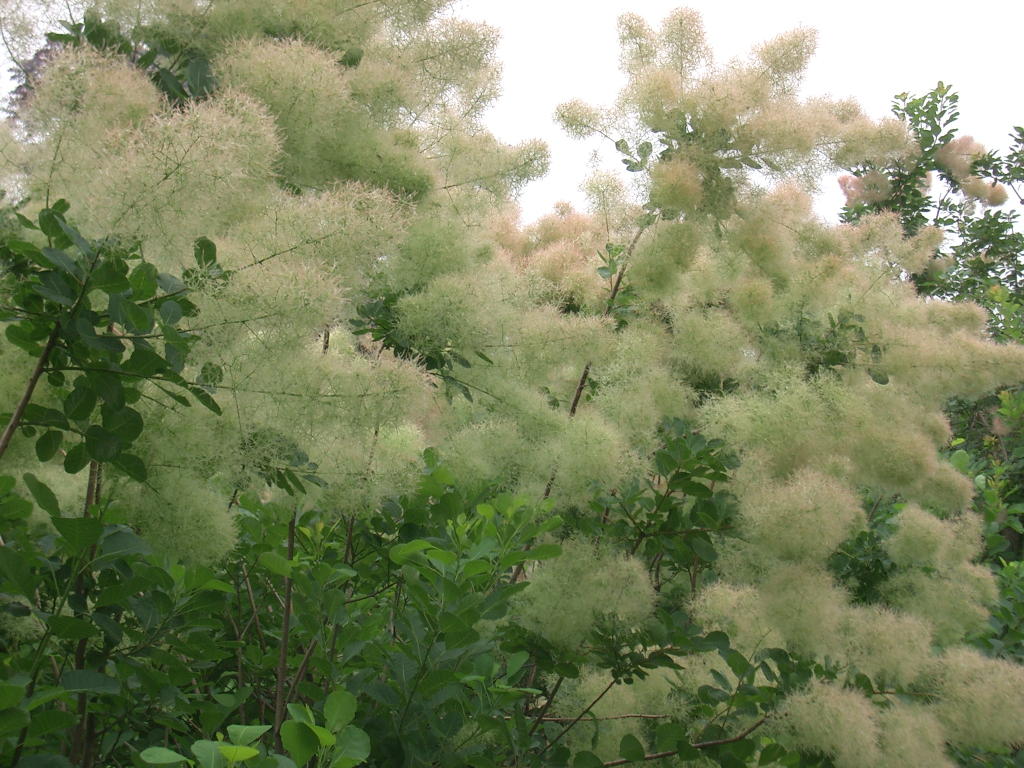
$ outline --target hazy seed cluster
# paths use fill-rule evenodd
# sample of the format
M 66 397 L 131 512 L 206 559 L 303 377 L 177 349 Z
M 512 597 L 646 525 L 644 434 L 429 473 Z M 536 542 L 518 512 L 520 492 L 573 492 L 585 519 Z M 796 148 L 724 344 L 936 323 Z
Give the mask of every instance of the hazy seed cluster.
M 985 746 L 1020 740 L 1021 670 L 963 649 L 963 637 L 983 624 L 994 587 L 988 571 L 972 563 L 979 546 L 979 524 L 968 508 L 973 488 L 939 453 L 950 437 L 941 407 L 951 395 L 972 396 L 1023 378 L 1024 351 L 989 340 L 980 308 L 919 298 L 903 274 L 931 266 L 937 231 L 905 240 L 895 219 L 881 216 L 837 228 L 814 218 L 810 202 L 818 172 L 839 162 L 898 158 L 910 149 L 902 126 L 870 121 L 850 102 L 800 99 L 796 90 L 815 40 L 802 29 L 760 46 L 747 61 L 715 66 L 696 13 L 677 11 L 657 30 L 631 14 L 619 26 L 629 86 L 609 109 L 569 103 L 558 112 L 569 133 L 656 142 L 642 191 L 661 217 L 638 235 L 615 306 L 609 306 L 614 279 L 597 272 L 613 249 L 636 238 L 639 210 L 622 184 L 603 174 L 588 181 L 589 214 L 565 207 L 522 229 L 509 198 L 547 165 L 539 143 L 505 146 L 480 128 L 479 114 L 495 93 L 494 30 L 441 18 L 445 2 L 216 1 L 207 10 L 182 2 L 109 4 L 122 24 L 159 23 L 208 47 L 219 83 L 212 97 L 173 109 L 144 75 L 110 56 L 68 50 L 49 64 L 0 149 L 5 185 L 31 194 L 30 209 L 64 196 L 72 203 L 70 216 L 88 235 L 133 237 L 163 272 L 191 266 L 193 239 L 212 238 L 231 278 L 197 285 L 196 345 L 186 375 L 208 387 L 225 411 L 220 419 L 172 404 L 141 403 L 148 427 L 136 450 L 152 469 L 147 487 L 112 477 L 105 487 L 161 547 L 184 556 L 211 561 L 231 550 L 234 538 L 232 499 L 241 491 L 266 491 L 268 474 L 287 468 L 313 473 L 327 484 L 306 499 L 340 515 L 368 514 L 386 498 L 415 489 L 423 447 L 433 446 L 466 493 L 515 490 L 539 497 L 549 485 L 556 504 L 585 514 L 595 489 L 612 489 L 649 470 L 659 421 L 678 416 L 741 452 L 742 467 L 729 487 L 740 503 L 735 539 L 723 546 L 716 580 L 681 604 L 708 628 L 722 628 L 744 654 L 777 645 L 923 693 L 921 705 L 878 707 L 859 692 L 819 682 L 791 695 L 773 726 L 795 746 L 830 757 L 837 766 L 944 765 L 943 743 Z M 517 621 L 558 647 L 576 648 L 599 622 L 641 625 L 658 603 L 645 563 L 606 544 L 576 539 L 535 571 L 512 611 Z M 827 567 L 833 553 L 868 524 L 859 501 L 863 492 L 903 500 L 885 551 L 897 567 L 874 605 L 856 604 Z M 679 680 L 656 676 L 600 703 L 602 717 L 633 711 L 684 712 L 686 698 L 711 679 L 712 663 L 689 661 Z M 362 302 L 387 299 L 392 308 L 389 347 L 348 331 Z M 6 403 L 17 397 L 27 366 L 0 340 L 0 390 Z M 567 688 L 566 715 L 608 683 L 593 669 Z M 942 156 L 953 174 L 976 149 L 959 145 Z M 19 438 L 8 455 L 33 463 L 31 443 Z M 665 584 L 663 594 L 686 595 L 690 584 Z M 635 722 L 607 734 L 645 733 Z M 444 396 L 455 382 L 473 397 Z M 589 375 L 570 414 L 584 369 Z

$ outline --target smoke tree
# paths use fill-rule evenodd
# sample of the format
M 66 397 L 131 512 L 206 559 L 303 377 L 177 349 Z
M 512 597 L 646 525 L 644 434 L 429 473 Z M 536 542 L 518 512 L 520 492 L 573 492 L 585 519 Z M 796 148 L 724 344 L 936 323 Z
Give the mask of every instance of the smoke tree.
M 107 2 L 74 13 L 25 71 L 2 147 L 5 185 L 19 215 L 4 219 L 14 241 L 42 237 L 25 227 L 58 201 L 85 237 L 129 244 L 159 275 L 181 275 L 192 310 L 179 323 L 190 342 L 180 384 L 222 413 L 218 418 L 154 380 L 139 382 L 135 408 L 147 426 L 130 446 L 146 473 L 84 448 L 103 473 L 102 500 L 161 557 L 210 571 L 243 561 L 233 609 L 276 624 L 275 646 L 238 654 L 238 694 L 245 669 L 262 671 L 270 692 L 255 714 L 237 695 L 207 730 L 265 721 L 296 765 L 313 758 L 298 735 L 347 720 L 315 693 L 340 684 L 358 694 L 371 765 L 616 765 L 640 761 L 709 760 L 723 764 L 946 766 L 958 748 L 1004 749 L 1023 740 L 1024 670 L 965 644 L 986 623 L 995 580 L 976 560 L 982 544 L 970 481 L 940 454 L 951 436 L 942 408 L 950 397 L 973 397 L 1023 377 L 1024 350 L 991 341 L 981 307 L 919 296 L 908 276 L 928 273 L 942 232 L 925 226 L 908 237 L 897 214 L 881 212 L 835 227 L 813 216 L 809 199 L 822 172 L 863 162 L 886 167 L 916 151 L 901 122 L 868 120 L 853 103 L 797 94 L 815 36 L 801 29 L 759 46 L 746 61 L 715 65 L 696 13 L 679 10 L 654 30 L 632 14 L 619 22 L 627 89 L 609 106 L 563 105 L 558 116 L 570 134 L 606 136 L 637 180 L 634 190 L 600 174 L 587 182 L 591 212 L 560 208 L 529 227 L 517 226 L 513 194 L 547 165 L 543 145 L 502 146 L 478 121 L 496 92 L 495 31 L 451 18 L 446 2 Z M 0 472 L 21 477 L 31 495 L 67 511 L 95 501 L 95 473 L 72 472 L 60 451 L 41 455 L 27 418 L 0 459 Z M 8 338 L 0 343 L 2 408 L 13 410 L 39 362 Z M 34 46 L 30 4 L 10 3 L 3 25 L 9 46 Z M 72 384 L 55 377 L 31 394 L 36 405 L 65 411 Z M 258 607 L 247 574 L 258 565 L 284 580 Z M 367 612 L 322 620 L 317 611 L 335 598 Z M 190 681 L 220 685 L 234 650 Z M 329 765 L 354 765 L 368 755 L 339 748 Z M 109 315 L 108 338 L 139 332 Z M 69 753 L 82 766 L 94 758 L 79 742 Z

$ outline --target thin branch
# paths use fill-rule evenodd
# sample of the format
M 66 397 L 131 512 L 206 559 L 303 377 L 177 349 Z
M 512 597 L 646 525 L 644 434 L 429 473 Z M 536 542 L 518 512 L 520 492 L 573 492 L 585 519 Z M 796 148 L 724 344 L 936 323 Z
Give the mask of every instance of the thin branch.
M 559 676 L 547 698 L 539 714 L 530 729 L 528 735 L 532 736 L 542 722 L 546 720 L 545 715 L 553 702 L 564 680 L 564 676 Z
M 668 719 L 672 715 L 649 714 L 631 713 L 615 716 L 598 717 L 588 718 L 588 722 L 597 722 L 634 719 L 656 720 L 663 719 Z M 542 722 L 570 722 L 574 718 L 549 716 L 541 717 Z
M 726 738 L 695 743 L 689 746 L 694 749 L 707 749 L 713 747 L 737 742 L 743 740 L 767 721 L 767 717 L 762 717 L 751 726 L 735 736 Z M 623 758 L 603 763 L 603 768 L 611 768 L 615 766 L 626 765 L 631 763 L 656 760 L 674 756 L 678 754 L 679 750 L 672 750 L 657 753 L 647 754 L 638 760 L 632 760 Z
M 2 458 L 10 443 L 16 430 L 20 424 L 25 410 L 30 402 L 38 381 L 45 369 L 60 334 L 61 329 L 59 321 L 54 327 L 26 385 L 25 389 L 0 438 L 0 458 Z
M 542 756 L 563 737 L 607 694 L 616 683 L 616 679 L 612 679 L 597 697 L 553 739 L 538 753 L 538 758 Z
M 287 700 L 292 700 L 296 692 L 298 684 L 306 672 L 306 669 L 312 654 L 318 645 L 318 638 L 314 637 L 309 644 L 301 660 L 298 668 L 289 690 Z
M 283 751 L 280 732 L 284 720 L 285 702 L 285 679 L 287 675 L 287 664 L 291 614 L 292 579 L 287 575 L 284 582 L 285 592 L 282 615 L 281 635 L 279 643 L 279 650 L 275 696 L 274 734 L 278 750 Z M 287 557 L 290 562 L 294 558 L 295 535 L 298 513 L 297 507 L 289 521 L 287 543 Z

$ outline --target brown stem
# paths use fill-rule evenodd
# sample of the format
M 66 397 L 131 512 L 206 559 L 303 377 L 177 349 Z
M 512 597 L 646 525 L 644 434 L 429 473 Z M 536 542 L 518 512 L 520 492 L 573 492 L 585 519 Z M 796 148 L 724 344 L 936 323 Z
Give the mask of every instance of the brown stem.
M 617 272 L 602 317 L 608 317 L 614 309 L 615 301 L 620 290 L 629 259 L 642 235 L 647 230 L 647 225 L 640 227 L 624 253 L 622 263 Z M 592 362 L 587 362 L 578 381 L 569 410 L 569 418 L 574 417 L 591 372 Z M 550 495 L 555 478 L 555 472 L 552 472 L 544 491 L 543 498 L 547 499 Z M 517 568 L 517 576 L 522 574 L 521 568 Z
M 88 711 L 88 694 L 83 692 L 78 695 L 77 708 L 78 722 L 73 733 L 70 754 L 71 762 L 84 767 L 92 763 L 92 744 L 89 738 L 92 723 Z M 98 462 L 92 460 L 89 465 L 89 472 L 83 514 L 84 518 L 91 518 L 91 509 L 97 501 L 97 493 L 100 482 L 100 470 Z M 85 667 L 87 640 L 83 638 L 77 642 L 74 657 L 74 670 L 83 670 Z M 75 591 L 83 605 L 86 600 L 85 563 L 75 578 Z M 95 546 L 91 554 L 95 555 Z
M 741 741 L 766 722 L 767 717 L 763 717 L 751 726 L 735 736 L 726 738 L 695 743 L 690 746 L 694 749 L 705 749 Z M 677 750 L 663 752 L 648 754 L 638 760 L 632 760 L 623 758 L 603 763 L 604 768 L 629 764 L 636 762 L 658 760 L 679 754 Z
M 577 385 L 570 407 L 569 412 L 570 418 L 575 416 L 582 394 L 588 381 L 591 369 L 591 364 L 589 361 L 585 366 Z
M 9 420 L 0 438 L 0 459 L 3 456 L 21 422 L 25 409 L 30 402 L 36 386 L 48 362 L 50 356 L 60 335 L 60 324 L 56 323 L 30 376 L 25 389 Z
M 280 729 L 284 719 L 285 703 L 285 691 L 287 672 L 287 660 L 290 629 L 291 609 L 292 583 L 290 576 L 286 576 L 284 583 L 284 592 L 282 624 L 275 691 L 274 733 L 278 751 L 284 751 L 280 735 Z M 298 513 L 297 508 L 289 521 L 287 543 L 287 557 L 290 562 L 294 555 L 295 532 Z
M 337 651 L 337 644 L 340 632 L 340 625 L 335 623 L 332 630 L 327 655 L 327 660 L 329 667 L 329 671 L 325 676 L 323 682 L 323 688 L 325 696 L 329 693 L 330 686 L 332 679 L 334 663 Z
M 292 700 L 296 692 L 298 684 L 306 673 L 306 669 L 312 654 L 315 650 L 318 644 L 318 638 L 313 638 L 309 644 L 300 662 L 300 664 L 290 687 L 288 694 L 288 700 Z
M 610 716 L 590 718 L 587 722 L 596 721 L 600 722 L 633 719 L 640 719 L 651 720 L 668 719 L 672 715 L 647 714 L 632 713 L 615 716 Z M 548 722 L 563 723 L 572 721 L 573 718 L 565 717 L 545 716 L 541 718 L 543 722 Z M 506 717 L 508 720 L 511 716 Z
M 560 676 L 555 683 L 544 704 L 540 712 L 536 718 L 528 733 L 529 736 L 532 736 L 542 722 L 547 720 L 545 716 L 556 696 L 563 682 L 564 677 Z
M 245 584 L 250 605 L 253 615 L 251 620 L 254 624 L 259 642 L 261 650 L 265 650 L 265 643 L 256 603 L 254 593 L 249 576 L 247 565 L 243 563 L 243 580 Z M 243 636 L 247 630 L 248 623 L 243 631 Z
M 351 515 L 346 522 L 346 542 L 345 547 L 344 562 L 349 565 L 353 565 L 354 553 L 353 539 L 354 533 L 355 515 Z
M 575 726 L 611 689 L 617 682 L 613 679 L 592 702 L 545 746 L 538 754 L 538 758 L 544 754 L 567 734 L 569 730 Z
M 244 656 L 242 649 L 243 647 L 243 637 L 235 617 L 229 616 L 229 619 L 234 630 L 238 644 L 236 651 L 236 689 L 242 691 L 245 685 Z M 239 705 L 238 710 L 240 722 L 247 723 L 245 703 L 243 700 Z M 240 591 L 236 580 L 236 602 L 240 601 Z

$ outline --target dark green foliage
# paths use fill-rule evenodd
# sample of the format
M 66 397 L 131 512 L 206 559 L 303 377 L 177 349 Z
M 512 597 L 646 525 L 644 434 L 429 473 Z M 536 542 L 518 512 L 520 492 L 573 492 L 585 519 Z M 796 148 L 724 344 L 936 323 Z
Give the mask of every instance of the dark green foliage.
M 149 384 L 174 401 L 188 403 L 176 390 L 188 392 L 203 405 L 217 412 L 218 407 L 205 391 L 182 376 L 184 361 L 195 336 L 178 326 L 180 321 L 197 313 L 184 284 L 172 275 L 160 273 L 144 259 L 136 246 L 107 240 L 89 242 L 64 218 L 70 206 L 63 199 L 38 213 L 38 225 L 19 215 L 23 230 L 0 245 L 0 259 L 9 267 L 0 279 L 0 292 L 5 298 L 0 314 L 7 340 L 37 360 L 37 368 L 20 409 L 2 416 L 8 426 L 0 457 L 15 429 L 30 437 L 38 433 L 36 453 L 41 461 L 50 461 L 62 446 L 66 449 L 65 468 L 70 474 L 82 470 L 89 460 L 111 464 L 135 480 L 146 480 L 145 466 L 130 450 L 143 428 L 142 416 L 131 406 L 142 397 L 142 386 Z M 227 279 L 216 262 L 216 248 L 203 238 L 196 244 L 197 267 L 186 271 L 186 278 Z M 59 404 L 59 409 L 30 402 L 38 381 L 45 372 L 49 398 Z M 45 238 L 46 246 L 33 243 Z
M 458 350 L 450 345 L 430 347 L 416 345 L 404 336 L 399 327 L 398 303 L 403 294 L 389 292 L 356 307 L 358 317 L 350 320 L 351 331 L 357 336 L 368 335 L 374 342 L 378 342 L 401 359 L 414 360 L 426 370 L 434 374 L 444 389 L 445 396 L 450 400 L 456 396 L 461 396 L 472 402 L 474 388 L 457 377 L 454 373 L 460 368 L 469 368 L 473 364 Z M 484 364 L 491 364 L 490 360 L 482 351 L 474 351 L 472 355 Z
M 205 98 L 215 87 L 209 61 L 204 53 L 171 36 L 163 35 L 157 29 L 146 29 L 142 39 L 135 40 L 125 35 L 117 25 L 104 19 L 93 9 L 88 9 L 81 22 L 60 22 L 67 32 L 47 34 L 49 43 L 79 47 L 87 45 L 99 50 L 122 55 L 148 74 L 151 80 L 173 104 L 184 104 L 187 100 Z

